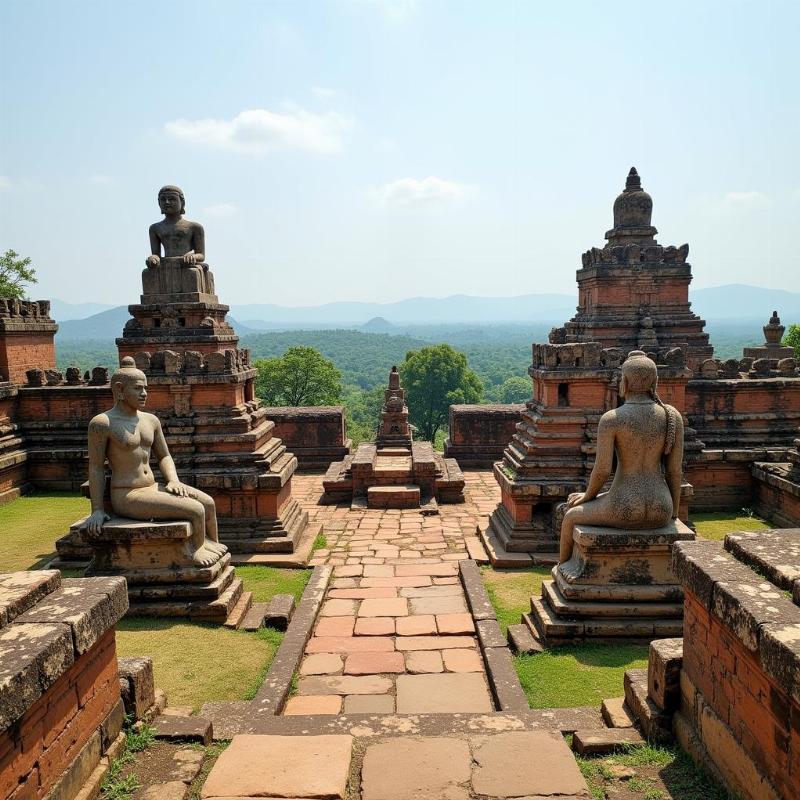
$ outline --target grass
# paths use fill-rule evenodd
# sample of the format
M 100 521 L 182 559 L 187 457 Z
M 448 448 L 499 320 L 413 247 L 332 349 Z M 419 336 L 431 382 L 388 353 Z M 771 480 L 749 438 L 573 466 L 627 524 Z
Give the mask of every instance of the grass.
M 124 768 L 136 761 L 134 754 L 145 750 L 154 742 L 154 729 L 147 725 L 141 726 L 138 730 L 131 726 L 131 718 L 126 718 L 125 729 L 126 737 L 124 745 L 119 756 L 113 760 L 101 786 L 101 800 L 127 800 L 141 786 L 134 772 L 123 776 Z
M 55 541 L 67 533 L 71 524 L 89 513 L 90 505 L 88 500 L 73 493 L 38 493 L 21 497 L 0 506 L 0 531 L 4 532 L 0 538 L 0 572 L 40 568 L 55 554 Z
M 322 549 L 326 549 L 328 546 L 327 538 L 321 531 L 315 538 L 314 542 L 312 546 L 312 552 Z
M 524 570 L 494 569 L 485 566 L 482 570 L 483 581 L 504 635 L 509 625 L 519 623 L 521 615 L 530 611 L 530 596 L 540 594 L 542 582 L 550 578 L 550 567 L 534 567 Z
M 596 758 L 584 758 L 576 755 L 577 762 L 595 800 L 604 800 L 624 793 L 624 798 L 633 797 L 643 800 L 728 800 L 731 796 L 703 770 L 679 747 L 647 746 L 630 748 L 608 756 Z M 624 777 L 619 776 L 621 768 L 628 768 Z
M 733 511 L 693 513 L 689 516 L 696 528 L 698 537 L 713 540 L 724 540 L 726 534 L 735 531 L 752 531 L 765 530 L 773 527 L 764 520 L 754 514 L 748 509 L 737 509 L 742 513 L 738 515 Z
M 134 617 L 121 620 L 117 626 L 117 649 L 119 657 L 138 656 L 151 656 L 154 663 L 155 685 L 166 692 L 170 705 L 189 706 L 196 710 L 205 702 L 253 699 L 262 682 L 283 635 L 271 629 L 262 629 L 253 633 L 234 630 L 215 625 L 179 620 Z
M 278 568 L 265 566 L 250 565 L 236 566 L 236 575 L 242 579 L 244 590 L 253 592 L 253 602 L 266 602 L 276 594 L 292 594 L 298 603 L 311 575 L 311 570 Z
M 597 706 L 606 698 L 620 696 L 622 692 L 624 673 L 627 669 L 647 667 L 648 646 L 627 643 L 615 644 L 586 643 L 578 645 L 565 645 L 539 654 L 514 657 L 514 664 L 531 708 L 572 707 L 588 705 Z

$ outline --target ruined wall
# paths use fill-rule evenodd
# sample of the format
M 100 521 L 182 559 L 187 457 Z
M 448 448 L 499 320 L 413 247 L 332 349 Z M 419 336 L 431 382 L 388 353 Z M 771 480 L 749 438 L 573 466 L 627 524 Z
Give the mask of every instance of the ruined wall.
M 0 690 L 0 799 L 46 798 L 52 790 L 55 797 L 72 800 L 105 755 L 112 755 L 122 743 L 120 735 L 124 714 L 119 685 L 113 626 L 128 608 L 124 579 L 85 579 L 62 581 L 58 571 L 12 573 L 0 577 L 0 648 L 6 680 Z
M 449 435 L 444 444 L 445 457 L 456 459 L 462 468 L 491 468 L 493 463 L 502 459 L 503 451 L 514 435 L 517 425 L 522 419 L 522 412 L 527 408 L 524 404 L 451 405 L 449 411 Z
M 54 336 L 58 327 L 49 316 L 50 301 L 30 301 L 5 298 L 0 298 L 0 376 L 15 383 L 24 383 L 26 370 L 36 367 L 51 369 L 55 367 Z
M 274 433 L 297 458 L 299 467 L 305 469 L 327 469 L 333 461 L 342 460 L 350 451 L 353 442 L 347 437 L 344 407 L 339 406 L 313 406 L 309 407 L 266 407 L 267 418 L 275 423 Z

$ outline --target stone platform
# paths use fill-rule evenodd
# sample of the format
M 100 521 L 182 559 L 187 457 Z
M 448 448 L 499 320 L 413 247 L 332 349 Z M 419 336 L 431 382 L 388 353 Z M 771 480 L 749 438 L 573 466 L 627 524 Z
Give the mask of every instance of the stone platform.
M 198 566 L 192 562 L 191 523 L 184 521 L 146 522 L 114 517 L 105 523 L 99 535 L 82 528 L 86 519 L 79 520 L 70 528 L 73 534 L 78 532 L 92 550 L 92 560 L 87 570 L 86 575 L 120 575 L 126 579 L 131 615 L 197 618 L 211 622 L 225 623 L 233 614 L 245 614 L 252 600 L 250 593 L 243 593 L 242 581 L 235 574 L 230 553 L 226 551 L 208 566 Z
M 553 580 L 543 582 L 541 598 L 531 597 L 531 614 L 522 617 L 534 634 L 551 646 L 588 639 L 636 639 L 649 640 L 656 637 L 680 636 L 682 632 L 683 594 L 672 568 L 672 549 L 677 541 L 694 540 L 695 534 L 678 519 L 661 528 L 648 530 L 624 530 L 584 525 L 575 527 L 573 556 L 569 561 L 553 568 Z
M 436 513 L 439 503 L 459 503 L 464 501 L 464 477 L 456 460 L 446 458 L 434 451 L 431 442 L 413 442 L 410 447 L 395 446 L 379 447 L 371 443 L 364 443 L 342 461 L 331 464 L 323 480 L 324 493 L 321 503 L 328 504 L 350 502 L 353 509 L 365 507 L 405 509 L 416 508 L 428 513 Z

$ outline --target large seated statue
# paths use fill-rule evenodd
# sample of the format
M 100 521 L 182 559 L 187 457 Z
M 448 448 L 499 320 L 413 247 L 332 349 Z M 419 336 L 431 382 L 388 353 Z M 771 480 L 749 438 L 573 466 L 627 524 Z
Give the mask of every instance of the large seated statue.
M 681 488 L 683 449 L 683 423 L 680 413 L 673 407 L 662 403 L 657 393 L 658 374 L 656 364 L 641 351 L 632 351 L 622 366 L 619 394 L 624 400 L 624 405 L 605 413 L 599 423 L 595 463 L 585 492 L 570 494 L 561 529 L 559 562 L 564 563 L 572 558 L 575 525 L 599 526 L 631 530 L 658 529 L 678 517 Z M 611 475 L 615 454 L 617 462 L 612 484 L 608 492 L 600 492 Z
M 228 549 L 218 542 L 216 511 L 214 501 L 210 496 L 180 482 L 166 443 L 159 418 L 143 410 L 147 397 L 147 380 L 145 374 L 134 366 L 133 359 L 127 356 L 110 380 L 115 403 L 112 409 L 93 418 L 89 426 L 89 484 L 92 512 L 85 524 L 87 531 L 97 536 L 110 517 L 105 510 L 105 464 L 107 460 L 111 470 L 110 496 L 111 506 L 115 514 L 132 520 L 151 521 L 184 520 L 190 522 L 192 534 L 187 546 L 186 557 L 196 566 L 204 567 L 215 563 Z M 150 465 L 151 449 L 155 454 L 166 485 L 157 483 Z

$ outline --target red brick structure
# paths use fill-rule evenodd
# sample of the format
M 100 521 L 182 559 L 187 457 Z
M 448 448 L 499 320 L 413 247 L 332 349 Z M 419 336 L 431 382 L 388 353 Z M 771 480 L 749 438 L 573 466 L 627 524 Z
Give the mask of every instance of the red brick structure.
M 0 799 L 5 800 L 52 797 L 73 800 L 94 771 L 114 757 L 122 743 L 121 729 L 124 717 L 116 659 L 114 625 L 128 608 L 124 578 L 62 579 L 58 571 L 10 573 L 0 577 L 0 665 L 4 680 L 0 688 Z
M 459 404 L 450 406 L 449 415 L 449 435 L 444 444 L 444 456 L 456 459 L 462 468 L 491 468 L 493 463 L 502 459 L 503 451 L 515 433 L 517 425 L 525 408 L 525 404 L 503 404 L 475 405 Z
M 5 379 L 15 383 L 24 383 L 26 371 L 33 368 L 55 370 L 55 360 L 54 337 L 58 327 L 49 315 L 50 306 L 49 301 L 31 301 L 8 298 L 0 298 L 0 380 Z
M 273 432 L 297 458 L 299 469 L 316 470 L 326 470 L 331 462 L 343 459 L 352 449 L 352 440 L 347 437 L 345 414 L 345 409 L 341 406 L 305 406 L 303 407 L 265 407 L 266 415 L 275 425 Z
M 696 759 L 711 767 L 735 794 L 744 798 L 795 798 L 800 796 L 800 665 L 800 611 L 796 580 L 800 565 L 800 529 L 727 535 L 724 552 L 717 542 L 701 541 L 678 543 L 675 548 L 675 567 L 684 587 L 684 635 L 679 706 L 672 725 L 679 742 Z M 795 603 L 786 595 L 794 589 Z

